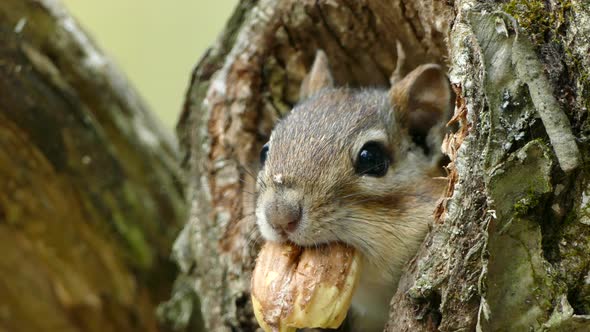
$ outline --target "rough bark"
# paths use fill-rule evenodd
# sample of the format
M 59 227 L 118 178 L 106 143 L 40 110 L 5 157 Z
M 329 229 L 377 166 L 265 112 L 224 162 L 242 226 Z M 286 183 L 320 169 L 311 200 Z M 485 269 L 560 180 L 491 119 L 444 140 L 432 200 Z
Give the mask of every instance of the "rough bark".
M 396 40 L 404 45 L 408 70 L 423 62 L 436 62 L 447 66 L 457 96 L 455 120 L 462 128 L 447 139 L 444 146 L 453 161 L 449 168 L 449 188 L 437 211 L 437 219 L 417 256 L 411 263 L 392 302 L 388 331 L 411 331 L 581 330 L 589 328 L 590 300 L 590 228 L 588 220 L 588 171 L 585 165 L 588 155 L 588 108 L 590 104 L 589 55 L 590 6 L 584 1 L 551 2 L 514 0 L 509 2 L 479 1 L 282 1 L 242 1 L 225 32 L 196 67 L 178 128 L 185 154 L 185 168 L 189 177 L 191 212 L 187 225 L 176 243 L 175 252 L 184 285 L 192 285 L 201 298 L 205 326 L 213 331 L 255 330 L 249 299 L 249 278 L 259 241 L 253 218 L 257 152 L 268 136 L 275 121 L 286 114 L 297 99 L 299 85 L 318 47 L 327 52 L 337 83 L 354 86 L 387 85 L 397 59 Z M 190 308 L 195 295 L 184 286 L 181 293 L 167 305 Z M 186 328 L 188 309 L 170 318 Z
M 184 198 L 176 160 L 178 155 L 171 135 L 161 130 L 135 92 L 117 70 L 57 2 L 50 0 L 1 0 L 0 5 L 0 253 L 0 331 L 161 331 L 155 315 L 155 305 L 168 296 L 177 270 L 169 258 L 170 247 L 185 217 Z

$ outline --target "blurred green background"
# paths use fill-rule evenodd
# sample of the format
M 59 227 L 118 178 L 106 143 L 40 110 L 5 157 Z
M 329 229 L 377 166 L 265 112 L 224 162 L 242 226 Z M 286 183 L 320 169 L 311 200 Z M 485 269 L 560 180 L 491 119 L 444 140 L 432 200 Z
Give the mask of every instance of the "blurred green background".
M 149 105 L 152 110 L 169 129 L 175 127 L 192 70 L 203 53 L 215 40 L 222 30 L 238 1 L 233 0 L 62 0 L 83 27 L 91 34 L 102 49 L 109 54 L 130 79 L 133 84 Z

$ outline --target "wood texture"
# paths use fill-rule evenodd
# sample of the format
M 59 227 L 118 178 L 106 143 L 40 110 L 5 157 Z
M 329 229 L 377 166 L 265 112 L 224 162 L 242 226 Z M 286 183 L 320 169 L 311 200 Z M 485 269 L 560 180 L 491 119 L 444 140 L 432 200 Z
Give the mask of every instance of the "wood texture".
M 177 243 L 175 254 L 185 277 L 194 281 L 200 297 L 206 324 L 211 330 L 220 331 L 234 328 L 246 331 L 255 329 L 257 325 L 253 319 L 249 297 L 249 280 L 260 241 L 253 220 L 255 181 L 258 151 L 269 135 L 274 122 L 287 113 L 299 96 L 299 87 L 311 64 L 316 48 L 321 48 L 327 53 L 337 83 L 358 86 L 371 85 L 386 86 L 397 61 L 396 41 L 407 45 L 408 70 L 422 62 L 435 61 L 444 57 L 445 51 L 442 32 L 449 23 L 444 16 L 435 16 L 433 12 L 450 9 L 441 4 L 419 7 L 413 2 L 352 1 L 346 2 L 324 1 L 242 1 L 219 43 L 212 47 L 195 69 L 182 120 L 179 124 L 179 133 L 186 155 L 184 160 L 189 177 L 191 209 L 189 221 Z
M 201 299 L 205 324 L 211 331 L 256 330 L 249 301 L 249 277 L 260 242 L 253 220 L 257 152 L 269 135 L 274 122 L 286 114 L 297 99 L 299 86 L 318 47 L 327 53 L 337 84 L 354 86 L 387 85 L 397 59 L 396 41 L 403 43 L 408 69 L 425 62 L 438 62 L 448 67 L 456 95 L 456 120 L 463 127 L 447 139 L 445 148 L 452 158 L 447 195 L 437 211 L 438 220 L 412 263 L 392 301 L 388 331 L 475 331 L 588 329 L 589 313 L 590 240 L 588 221 L 588 131 L 589 81 L 588 5 L 583 2 L 505 1 L 292 1 L 277 1 L 242 1 L 223 36 L 196 67 L 179 129 L 185 155 L 185 168 L 189 178 L 191 209 L 189 220 L 176 244 L 175 253 L 182 271 L 180 279 L 194 286 Z
M 0 331 L 13 332 L 46 331 L 161 331 L 155 315 L 156 304 L 169 295 L 176 269 L 169 258 L 170 248 L 185 216 L 184 197 L 176 161 L 177 151 L 170 134 L 162 130 L 152 118 L 144 104 L 125 79 L 55 0 L 3 0 L 0 4 L 0 252 Z

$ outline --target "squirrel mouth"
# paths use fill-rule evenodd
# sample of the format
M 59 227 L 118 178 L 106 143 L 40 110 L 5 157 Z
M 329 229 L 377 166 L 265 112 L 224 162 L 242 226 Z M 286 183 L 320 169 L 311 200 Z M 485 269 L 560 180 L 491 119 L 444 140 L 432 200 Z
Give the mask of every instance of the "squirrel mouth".
M 284 228 L 269 224 L 269 225 L 272 230 L 272 236 L 267 237 L 267 239 L 273 242 L 291 244 L 301 248 L 315 248 L 333 245 L 334 244 L 339 244 L 348 247 L 356 247 L 348 243 L 342 241 L 335 236 L 327 236 L 332 233 L 327 231 L 321 232 L 310 232 L 305 225 L 300 225 L 295 229 L 288 230 Z
M 291 239 L 287 237 L 284 241 L 281 242 L 292 245 L 302 248 L 308 248 L 319 249 L 321 250 L 325 248 L 328 249 L 334 245 L 338 245 L 349 248 L 353 248 L 353 246 L 349 244 L 339 241 L 321 241 L 317 242 L 315 241 L 299 241 Z

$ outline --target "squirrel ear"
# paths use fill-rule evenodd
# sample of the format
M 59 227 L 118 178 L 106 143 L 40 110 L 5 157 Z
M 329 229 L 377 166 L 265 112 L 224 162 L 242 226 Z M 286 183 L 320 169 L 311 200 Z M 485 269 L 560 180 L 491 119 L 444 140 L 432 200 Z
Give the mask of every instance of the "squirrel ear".
M 389 92 L 390 100 L 400 121 L 404 127 L 408 129 L 409 133 L 417 144 L 424 145 L 427 150 L 434 148 L 431 135 L 431 131 L 436 128 L 440 134 L 433 138 L 442 141 L 443 134 L 442 129 L 444 124 L 449 117 L 451 109 L 452 93 L 449 81 L 441 66 L 434 64 L 426 64 L 418 67 L 392 86 Z
M 316 54 L 314 62 L 310 71 L 303 81 L 300 90 L 300 99 L 304 99 L 316 93 L 321 89 L 334 86 L 334 81 L 329 66 L 327 56 L 322 50 L 318 50 Z

